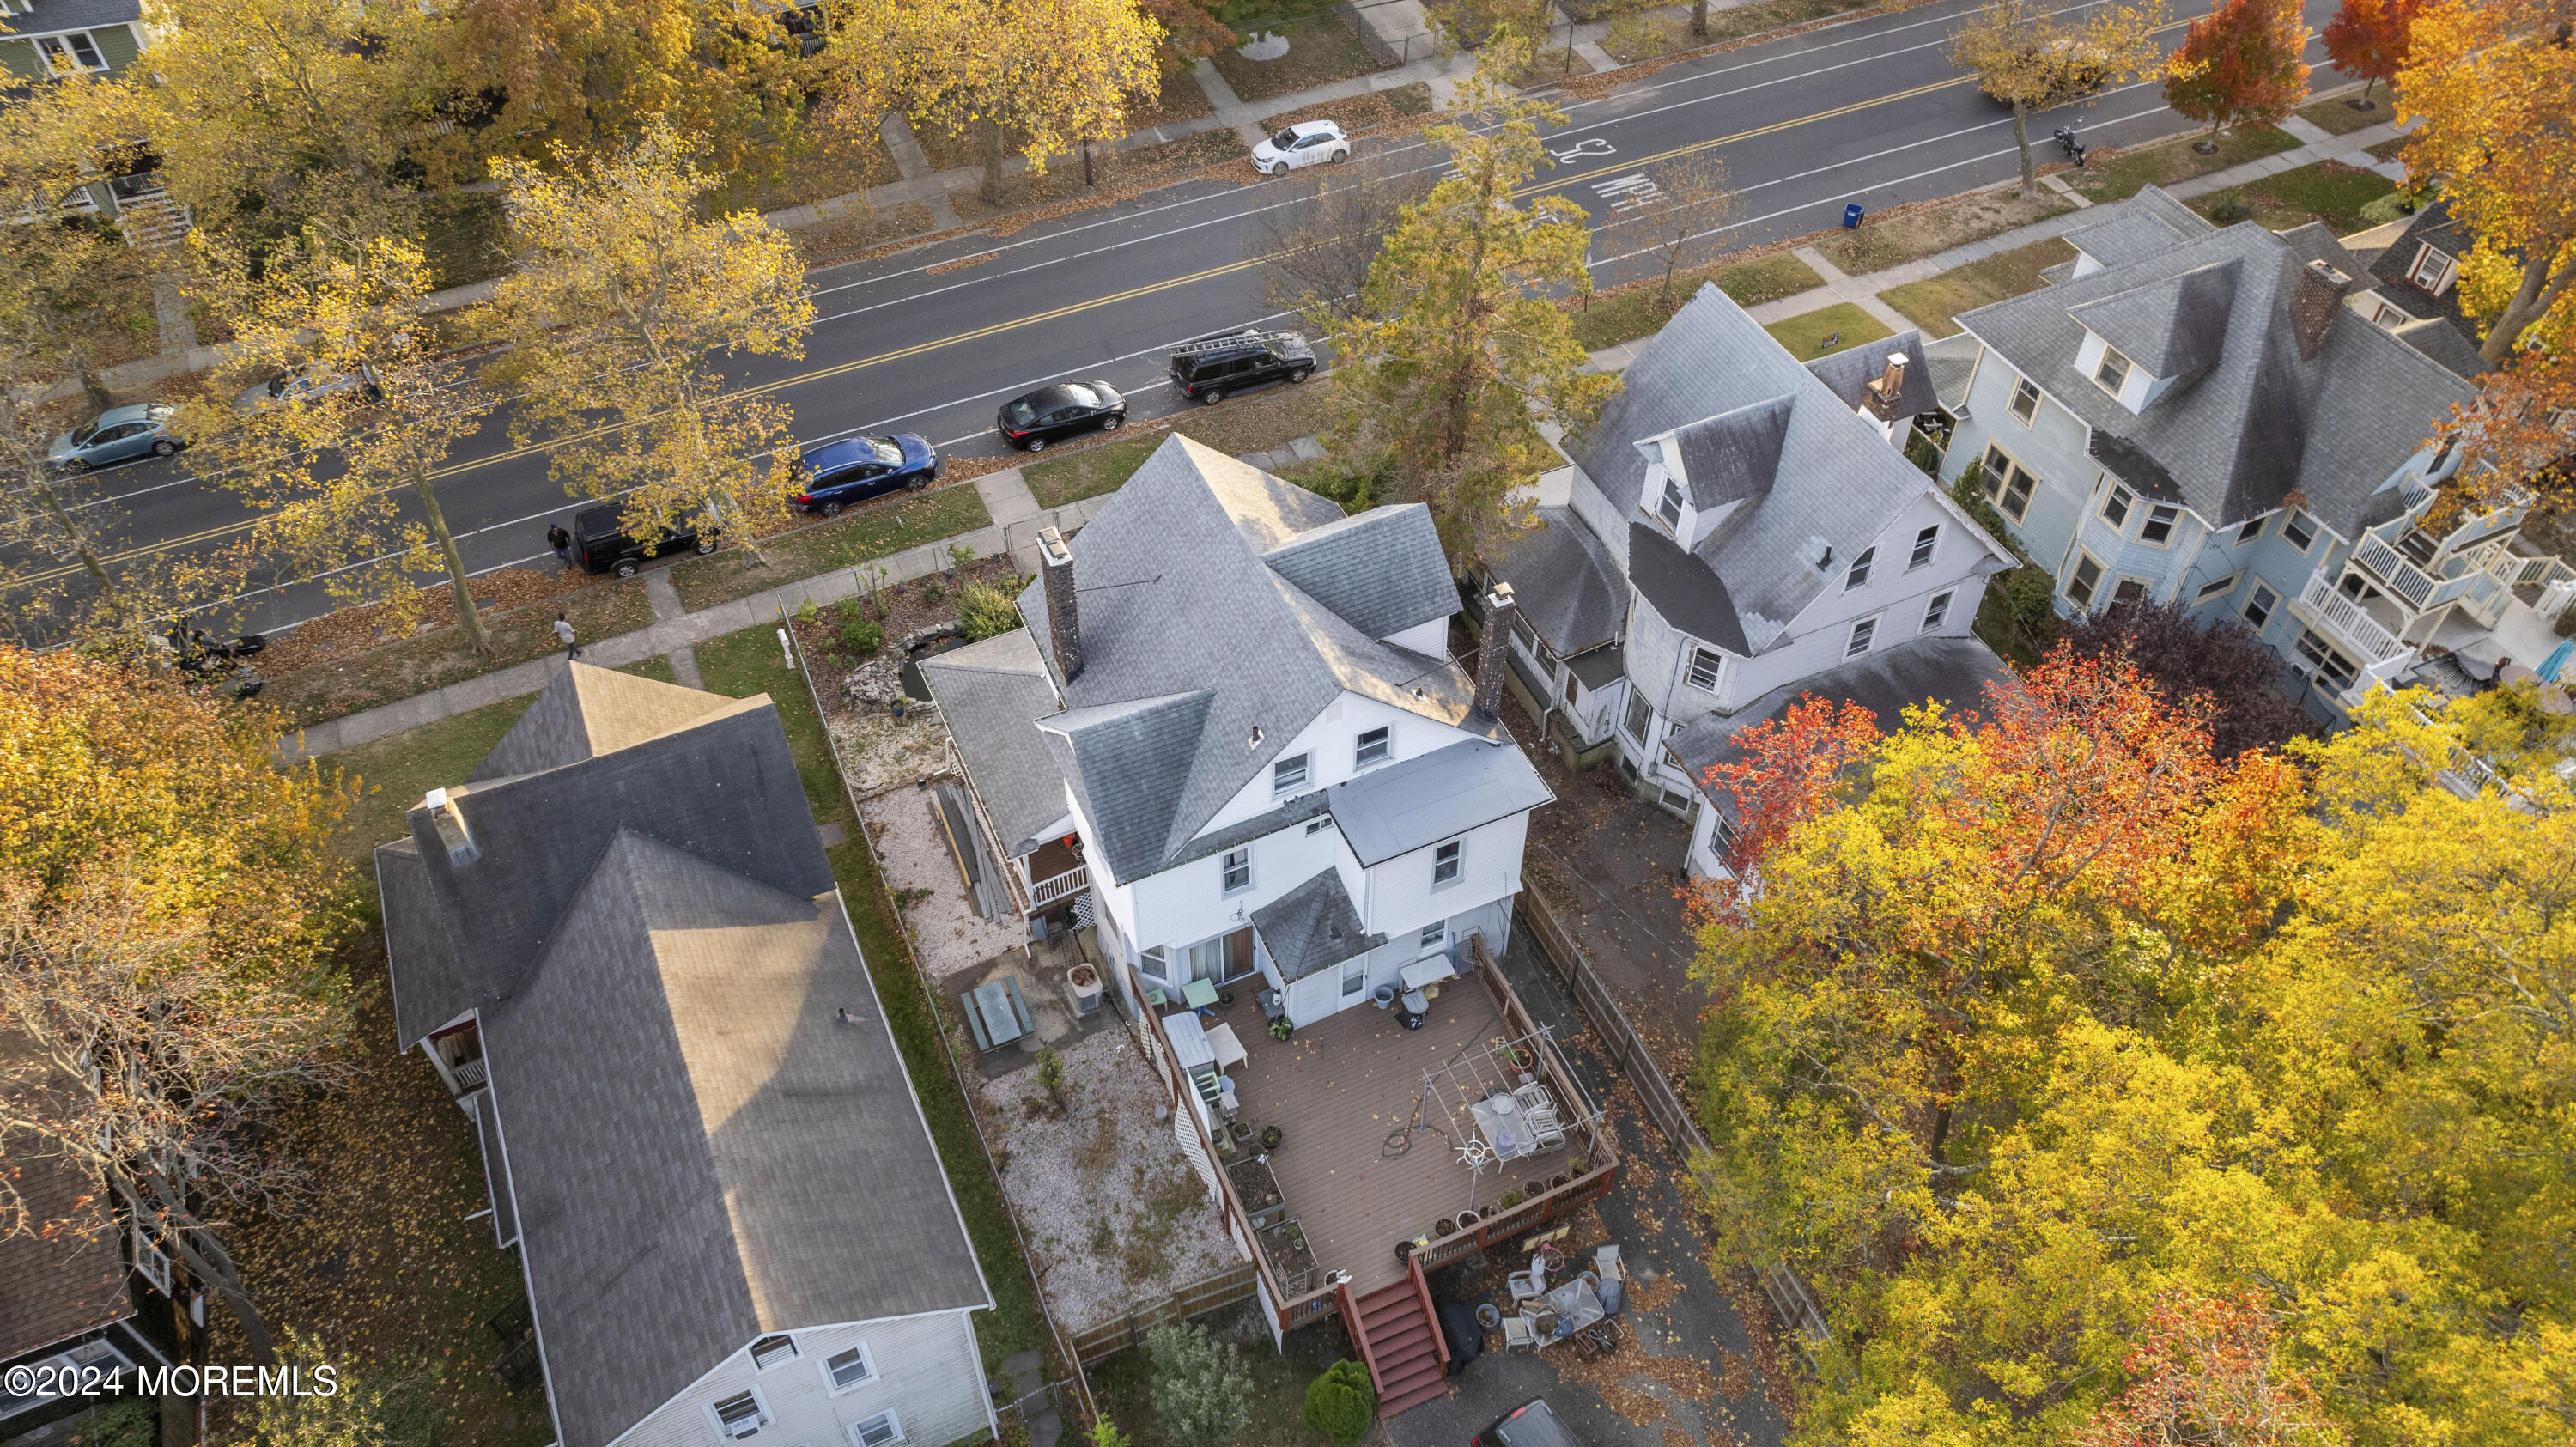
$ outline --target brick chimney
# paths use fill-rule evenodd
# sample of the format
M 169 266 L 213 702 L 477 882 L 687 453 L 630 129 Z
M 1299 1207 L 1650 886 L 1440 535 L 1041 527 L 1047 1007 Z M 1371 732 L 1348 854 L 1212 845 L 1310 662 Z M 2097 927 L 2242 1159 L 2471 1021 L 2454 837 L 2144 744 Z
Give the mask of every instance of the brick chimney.
M 1902 398 L 1907 359 L 1903 352 L 1889 352 L 1882 377 L 1868 384 L 1865 390 L 1864 405 L 1871 415 L 1884 422 L 1893 422 L 1897 417 L 1897 410 Z
M 1050 525 L 1039 532 L 1038 540 L 1050 628 L 1050 646 L 1061 680 L 1068 684 L 1080 675 L 1084 662 L 1078 614 L 1074 567 L 1067 543 L 1057 528 Z
M 1510 584 L 1497 582 L 1486 595 L 1484 624 L 1478 656 L 1474 702 L 1476 708 L 1499 719 L 1510 634 L 1517 618 L 1517 602 Z
M 2317 259 L 2302 269 L 2289 307 L 2300 359 L 2309 362 L 2318 356 L 2344 296 L 2354 286 L 2351 278 L 2325 261 Z

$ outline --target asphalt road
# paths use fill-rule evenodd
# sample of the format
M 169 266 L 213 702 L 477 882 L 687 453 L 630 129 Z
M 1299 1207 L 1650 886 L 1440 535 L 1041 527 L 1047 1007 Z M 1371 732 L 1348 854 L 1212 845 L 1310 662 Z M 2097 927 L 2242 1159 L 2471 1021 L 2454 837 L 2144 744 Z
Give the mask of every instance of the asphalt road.
M 998 402 L 1051 379 L 1103 376 L 1131 397 L 1138 418 L 1176 411 L 1160 350 L 1171 341 L 1266 319 L 1259 251 L 1275 208 L 1298 206 L 1313 182 L 1294 175 L 1251 186 L 1198 181 L 1125 204 L 1034 225 L 1002 240 L 974 232 L 887 257 L 813 272 L 818 316 L 802 362 L 745 359 L 734 373 L 788 401 L 805 445 L 861 431 L 917 431 L 957 455 L 1000 451 L 992 420 Z M 1966 191 L 2015 173 L 2009 114 L 1981 96 L 1942 54 L 1949 35 L 1977 0 L 1939 0 L 1681 64 L 1600 100 L 1564 104 L 1568 123 L 1548 137 L 1560 161 L 1534 188 L 1573 198 L 1593 219 L 1595 280 L 1604 286 L 1648 272 L 1647 239 L 1615 209 L 1623 178 L 1654 174 L 1684 154 L 1716 151 L 1745 202 L 1727 228 L 1744 245 L 1835 225 L 1847 200 L 1875 208 Z M 574 511 L 540 455 L 512 447 L 498 418 L 458 450 L 440 483 L 440 500 L 470 568 L 481 571 L 544 556 L 543 530 Z M 254 517 L 219 484 L 194 476 L 185 455 L 105 470 L 86 483 L 94 500 L 125 508 L 136 549 L 186 548 L 236 536 Z M 2122 87 L 2078 110 L 2032 117 L 2037 140 L 2073 116 L 2092 145 L 2128 145 L 2185 129 L 2151 82 Z M 318 588 L 296 586 L 245 600 L 242 627 L 277 628 L 327 609 Z M 1434 148 L 1410 138 L 1361 142 L 1361 156 L 1392 167 L 1443 167 Z M 2306 0 L 2312 28 L 2331 13 L 2333 0 Z M 938 265 L 989 252 L 992 259 L 934 275 Z M 2207 0 L 2181 0 L 2178 19 L 2203 13 Z

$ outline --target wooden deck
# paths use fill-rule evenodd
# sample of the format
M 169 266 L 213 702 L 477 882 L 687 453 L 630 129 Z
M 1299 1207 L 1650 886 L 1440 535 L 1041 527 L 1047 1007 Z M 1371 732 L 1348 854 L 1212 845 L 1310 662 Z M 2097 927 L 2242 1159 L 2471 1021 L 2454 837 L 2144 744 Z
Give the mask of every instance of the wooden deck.
M 1280 1125 L 1284 1142 L 1270 1157 L 1289 1216 L 1299 1220 L 1320 1272 L 1348 1269 L 1354 1294 L 1364 1294 L 1404 1278 L 1395 1243 L 1432 1234 L 1435 1220 L 1494 1203 L 1507 1191 L 1526 1191 L 1525 1181 L 1564 1171 L 1583 1138 L 1575 1132 L 1566 1147 L 1488 1167 L 1480 1178 L 1460 1161 L 1459 1145 L 1478 1133 L 1462 1107 L 1452 1114 L 1442 1104 L 1461 1105 L 1453 1086 L 1433 1095 L 1422 1077 L 1514 1033 L 1473 977 L 1448 981 L 1418 1031 L 1403 1030 L 1392 1014 L 1366 1005 L 1348 1009 L 1282 1043 L 1270 1038 L 1250 987 L 1236 987 L 1236 1003 L 1221 1016 L 1247 1048 L 1249 1059 L 1236 1074 L 1241 1121 L 1255 1128 Z

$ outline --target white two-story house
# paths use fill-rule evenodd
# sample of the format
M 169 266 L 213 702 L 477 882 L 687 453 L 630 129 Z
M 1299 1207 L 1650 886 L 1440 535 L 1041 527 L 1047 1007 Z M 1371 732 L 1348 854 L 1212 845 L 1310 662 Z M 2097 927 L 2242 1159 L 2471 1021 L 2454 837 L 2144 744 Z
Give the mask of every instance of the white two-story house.
M 1951 464 L 1981 466 L 1982 487 L 2035 561 L 2055 574 L 2060 612 L 2074 615 L 2132 597 L 2177 605 L 2208 619 L 2238 617 L 2284 654 L 2300 697 L 2321 722 L 2340 719 L 2364 691 L 2435 656 L 2490 672 L 2505 659 L 2538 666 L 2558 643 L 2546 621 L 2576 595 L 2576 572 L 2516 547 L 2521 506 L 2474 511 L 2438 534 L 2421 526 L 2456 461 L 2428 440 L 2450 408 L 2475 396 L 2465 381 L 2348 304 L 2366 273 L 2320 224 L 2275 234 L 2248 223 L 2220 229 L 2152 186 L 2067 236 L 2079 253 L 2044 289 L 1959 316 L 1979 351 L 1959 401 Z
M 1537 527 L 1489 565 L 1520 602 L 1512 643 L 1515 684 L 1558 748 L 1587 763 L 1610 755 L 1642 794 L 1696 821 L 1688 864 L 1702 875 L 1717 869 L 1720 815 L 1707 809 L 1706 769 L 1724 736 L 1802 697 L 1973 703 L 2001 665 L 1969 633 L 1988 577 L 2012 565 L 2012 556 L 1903 453 L 1914 417 L 1935 405 L 1919 339 L 1914 333 L 1803 365 L 1715 287 L 1704 287 L 1627 368 L 1624 386 L 1569 466 L 1540 479 Z
M 1427 510 L 1414 504 L 1344 516 L 1336 504 L 1178 435 L 1165 442 L 1077 537 L 1041 536 L 1041 574 L 1019 600 L 1026 628 L 924 660 L 925 675 L 999 853 L 1021 858 L 1049 846 L 1079 858 L 1102 953 L 1175 1001 L 1196 981 L 1279 990 L 1286 1017 L 1301 1026 L 1365 1002 L 1479 930 L 1498 954 L 1507 939 L 1529 811 L 1553 797 L 1498 721 L 1500 652 L 1488 649 L 1484 683 L 1448 657 L 1446 636 L 1460 600 Z

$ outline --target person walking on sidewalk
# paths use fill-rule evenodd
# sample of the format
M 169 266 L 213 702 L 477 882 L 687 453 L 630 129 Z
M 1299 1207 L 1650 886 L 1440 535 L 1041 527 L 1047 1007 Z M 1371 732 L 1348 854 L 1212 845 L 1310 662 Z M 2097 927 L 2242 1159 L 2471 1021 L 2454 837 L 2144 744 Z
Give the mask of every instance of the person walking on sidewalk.
M 567 570 L 571 567 L 570 550 L 571 536 L 567 530 L 558 523 L 550 526 L 546 535 L 547 542 L 558 558 L 560 564 Z
M 578 659 L 582 654 L 576 640 L 576 632 L 563 613 L 559 612 L 553 626 L 555 634 L 567 649 L 566 662 Z

